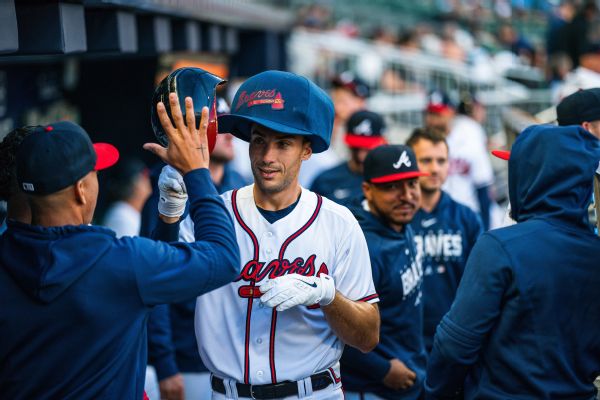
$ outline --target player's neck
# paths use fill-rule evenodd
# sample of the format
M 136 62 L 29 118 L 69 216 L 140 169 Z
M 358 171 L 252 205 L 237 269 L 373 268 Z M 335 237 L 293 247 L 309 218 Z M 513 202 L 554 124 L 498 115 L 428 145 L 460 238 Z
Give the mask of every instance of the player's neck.
M 442 191 L 440 190 L 432 191 L 430 192 L 422 190 L 421 199 L 421 208 L 427 212 L 431 212 L 436 207 L 440 200 Z
M 282 191 L 274 193 L 272 192 L 263 192 L 255 183 L 254 188 L 254 199 L 257 206 L 263 210 L 272 211 L 276 211 L 281 210 L 295 203 L 300 195 L 302 190 L 296 179 L 295 181 Z

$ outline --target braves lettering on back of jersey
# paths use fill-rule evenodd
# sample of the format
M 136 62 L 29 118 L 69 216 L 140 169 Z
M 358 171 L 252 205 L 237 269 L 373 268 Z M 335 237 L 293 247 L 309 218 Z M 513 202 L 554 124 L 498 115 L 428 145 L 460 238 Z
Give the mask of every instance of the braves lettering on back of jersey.
M 480 218 L 469 208 L 455 201 L 447 193 L 442 192 L 439 202 L 430 214 L 421 208 L 410 223 L 415 235 L 415 241 L 418 256 L 421 260 L 424 273 L 423 287 L 424 309 L 424 330 L 425 344 L 428 351 L 431 349 L 436 328 L 441 319 L 450 308 L 455 296 L 467 259 L 474 244 L 483 231 L 483 227 Z
M 241 256 L 241 273 L 236 281 L 197 299 L 195 328 L 201 358 L 210 371 L 217 376 L 251 384 L 267 384 L 285 381 L 296 381 L 321 371 L 330 370 L 334 376 L 339 377 L 339 361 L 344 345 L 332 330 L 318 306 L 298 306 L 282 312 L 262 305 L 258 285 L 270 279 L 292 273 L 313 276 L 324 273 L 333 277 L 337 291 L 354 301 L 378 302 L 374 287 L 367 245 L 361 229 L 349 210 L 304 188 L 298 203 L 290 214 L 271 224 L 259 212 L 253 199 L 253 184 L 238 190 L 222 194 L 233 219 Z M 182 225 L 181 237 L 187 241 L 194 228 L 187 219 Z

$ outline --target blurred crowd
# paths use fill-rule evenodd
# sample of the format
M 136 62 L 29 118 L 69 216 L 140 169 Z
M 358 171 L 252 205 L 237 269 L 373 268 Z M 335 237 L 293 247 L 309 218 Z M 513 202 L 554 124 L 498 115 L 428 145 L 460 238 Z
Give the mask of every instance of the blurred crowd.
M 593 0 L 527 1 L 440 1 L 436 3 L 438 13 L 414 23 L 378 25 L 374 22 L 364 25 L 348 19 L 337 20 L 332 9 L 318 4 L 299 9 L 297 27 L 303 29 L 322 32 L 335 32 L 346 36 L 371 40 L 376 45 L 386 45 L 407 52 L 419 53 L 442 57 L 447 62 L 458 62 L 470 65 L 476 76 L 484 79 L 495 76 L 501 76 L 515 68 L 524 70 L 532 68 L 538 71 L 542 81 L 534 84 L 552 87 L 554 93 L 553 98 L 554 104 L 565 95 L 562 86 L 570 86 L 575 77 L 582 74 L 578 68 L 582 67 L 592 72 L 579 79 L 595 78 L 600 71 L 596 58 L 600 58 L 600 41 L 599 28 L 600 14 L 597 2 Z M 381 76 L 381 89 L 391 92 L 399 92 L 410 89 L 400 75 L 388 69 Z

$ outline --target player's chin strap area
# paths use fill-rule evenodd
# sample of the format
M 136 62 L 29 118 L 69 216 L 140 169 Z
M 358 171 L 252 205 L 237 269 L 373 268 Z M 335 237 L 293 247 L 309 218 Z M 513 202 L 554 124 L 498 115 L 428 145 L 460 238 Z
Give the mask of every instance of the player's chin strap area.
M 298 382 L 287 381 L 275 384 L 255 385 L 239 383 L 234 383 L 237 390 L 237 397 L 257 399 L 275 399 L 290 396 L 297 396 L 305 394 L 300 392 Z M 335 379 L 328 370 L 313 375 L 309 377 L 312 384 L 312 391 L 322 390 L 335 383 Z M 229 394 L 225 384 L 224 380 L 215 376 L 211 376 L 211 384 L 213 391 L 223 394 Z

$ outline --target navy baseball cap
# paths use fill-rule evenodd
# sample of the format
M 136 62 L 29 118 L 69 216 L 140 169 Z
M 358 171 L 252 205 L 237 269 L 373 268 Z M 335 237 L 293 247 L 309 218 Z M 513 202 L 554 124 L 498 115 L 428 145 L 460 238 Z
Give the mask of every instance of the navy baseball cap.
M 16 159 L 17 179 L 20 188 L 27 193 L 44 195 L 54 193 L 74 184 L 93 170 L 102 170 L 115 164 L 119 157 L 119 151 L 113 146 L 106 143 L 99 143 L 93 144 L 85 130 L 74 122 L 64 121 L 44 126 L 37 126 L 32 133 L 23 140 L 18 149 Z
M 365 181 L 373 183 L 384 183 L 407 179 L 410 179 L 422 176 L 428 176 L 429 174 L 419 170 L 415 154 L 410 147 L 403 145 L 382 145 L 370 151 L 365 158 L 363 176 Z
M 557 115 L 557 121 L 560 126 L 573 125 L 580 125 L 584 122 L 588 122 L 600 120 L 600 88 L 591 88 L 593 89 L 580 90 L 566 97 L 558 104 L 556 109 Z
M 230 114 L 218 116 L 219 132 L 228 132 L 245 141 L 250 141 L 251 126 L 255 123 L 280 133 L 286 134 L 307 136 L 310 141 L 313 153 L 318 153 L 327 150 L 329 146 L 332 132 L 334 117 L 334 109 L 332 101 L 327 94 L 310 80 L 292 73 L 272 70 L 260 73 L 246 80 L 237 91 L 232 102 Z
M 362 148 L 371 149 L 386 143 L 386 141 L 383 135 L 385 128 L 385 123 L 383 119 L 379 114 L 365 110 L 356 112 L 350 116 L 346 125 L 345 143 L 351 148 Z
M 349 91 L 355 96 L 364 99 L 370 97 L 370 89 L 368 85 L 362 80 L 353 74 L 352 72 L 346 71 L 335 77 L 331 80 L 331 84 L 333 88 L 341 88 L 345 89 Z
M 437 114 L 455 110 L 456 106 L 445 92 L 437 90 L 432 90 L 428 95 L 428 103 L 426 108 L 426 112 Z

